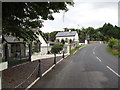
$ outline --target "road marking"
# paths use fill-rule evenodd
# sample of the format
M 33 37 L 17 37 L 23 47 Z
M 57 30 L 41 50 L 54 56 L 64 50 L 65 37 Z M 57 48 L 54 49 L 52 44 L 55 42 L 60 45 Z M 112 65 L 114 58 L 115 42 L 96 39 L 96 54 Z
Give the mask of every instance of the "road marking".
M 108 66 L 106 66 L 106 67 L 119 77 L 120 77 L 120 75 L 113 70 L 113 69 Z
M 68 55 L 63 58 L 66 58 L 70 55 Z
M 47 70 L 42 74 L 42 77 L 50 71 L 51 71 L 54 66 L 55 68 L 55 64 L 53 65 Z
M 95 55 L 95 50 L 97 46 L 95 46 L 93 50 L 93 54 Z
M 60 63 L 63 59 L 63 58 L 56 63 L 56 64 Z
M 101 62 L 102 62 L 101 59 L 100 59 L 96 56 L 97 59 Z
M 30 84 L 25 90 L 27 90 L 31 88 L 40 78 L 39 76 L 35 81 Z

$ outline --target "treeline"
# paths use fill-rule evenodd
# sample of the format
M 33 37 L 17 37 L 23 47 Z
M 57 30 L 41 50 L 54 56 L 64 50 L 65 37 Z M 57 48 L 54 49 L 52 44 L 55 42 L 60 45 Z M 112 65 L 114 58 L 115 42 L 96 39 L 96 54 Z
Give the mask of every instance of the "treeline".
M 117 25 L 113 26 L 113 25 L 109 23 L 105 23 L 103 26 L 96 29 L 92 27 L 85 28 L 79 29 L 69 28 L 65 28 L 64 31 L 69 31 L 69 30 L 73 31 L 77 31 L 78 33 L 80 42 L 84 42 L 86 38 L 87 39 L 90 40 L 93 41 L 91 40 L 95 41 L 93 40 L 97 41 L 101 40 L 102 41 L 107 41 L 107 43 L 110 38 L 120 39 L 120 27 L 116 26 Z M 60 31 L 53 31 L 55 32 L 48 33 L 44 33 L 45 38 L 49 41 L 54 41 L 55 39 L 55 35 Z

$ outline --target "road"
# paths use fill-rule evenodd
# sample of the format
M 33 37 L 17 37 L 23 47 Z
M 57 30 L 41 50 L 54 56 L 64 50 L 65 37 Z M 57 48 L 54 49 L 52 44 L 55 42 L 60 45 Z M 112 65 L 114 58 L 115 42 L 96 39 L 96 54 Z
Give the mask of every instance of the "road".
M 118 88 L 118 79 L 120 76 L 118 73 L 118 58 L 111 55 L 105 50 L 106 45 L 102 44 L 95 44 L 93 45 L 86 45 L 85 48 L 84 48 L 80 50 L 75 54 L 71 55 L 61 62 L 55 66 L 55 68 L 39 80 L 32 88 Z

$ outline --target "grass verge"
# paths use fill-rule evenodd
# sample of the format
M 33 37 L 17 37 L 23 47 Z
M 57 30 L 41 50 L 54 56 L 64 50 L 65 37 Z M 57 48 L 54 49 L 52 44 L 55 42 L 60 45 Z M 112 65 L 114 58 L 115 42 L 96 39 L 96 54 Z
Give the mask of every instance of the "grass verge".
M 108 52 L 114 56 L 116 56 L 120 57 L 120 54 L 117 49 L 113 49 L 108 46 L 107 45 L 106 49 Z
M 82 47 L 84 46 L 81 45 L 79 46 L 74 49 L 70 51 L 70 54 L 72 54 L 76 51 Z

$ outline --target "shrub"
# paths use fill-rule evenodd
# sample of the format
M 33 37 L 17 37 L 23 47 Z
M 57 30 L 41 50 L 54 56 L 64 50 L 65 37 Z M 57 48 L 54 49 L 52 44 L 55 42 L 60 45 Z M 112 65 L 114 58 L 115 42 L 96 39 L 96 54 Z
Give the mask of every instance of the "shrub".
M 119 40 L 112 38 L 108 41 L 108 48 L 110 52 L 114 55 L 118 55 L 116 56 L 120 57 L 120 40 Z
M 51 53 L 56 54 L 58 54 L 63 48 L 63 44 L 55 44 L 51 49 Z
M 56 54 L 57 54 L 62 50 L 64 45 L 62 44 L 55 44 L 51 49 L 51 53 L 55 54 L 54 55 L 54 64 L 56 64 Z
M 111 38 L 110 40 L 109 38 L 108 45 L 111 49 L 112 48 L 118 49 L 118 40 L 113 38 Z

